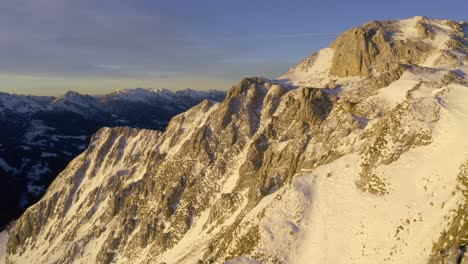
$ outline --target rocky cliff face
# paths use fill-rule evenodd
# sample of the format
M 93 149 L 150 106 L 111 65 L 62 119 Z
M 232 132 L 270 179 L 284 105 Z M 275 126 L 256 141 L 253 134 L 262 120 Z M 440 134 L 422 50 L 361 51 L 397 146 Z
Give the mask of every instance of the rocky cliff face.
M 455 263 L 465 261 L 464 250 L 468 239 L 466 229 L 466 165 L 468 154 L 468 141 L 464 140 L 468 131 L 468 89 L 465 77 L 467 58 L 464 25 L 451 21 L 433 20 L 418 17 L 402 21 L 374 22 L 344 33 L 331 46 L 307 59 L 280 79 L 246 78 L 231 89 L 222 103 L 215 103 L 207 100 L 172 119 L 164 133 L 126 128 L 101 129 L 93 138 L 90 147 L 64 170 L 50 187 L 43 199 L 28 209 L 10 230 L 6 256 L 7 263 L 273 263 L 373 263 L 377 260 L 389 263 Z M 412 31 L 425 33 L 413 38 Z M 347 53 L 346 46 L 356 49 Z M 461 46 L 451 45 L 456 40 Z
M 59 98 L 16 95 L 0 93 L 0 162 L 0 199 L 5 202 L 0 203 L 0 230 L 4 229 L 7 224 L 17 218 L 31 205 L 38 201 L 55 178 L 66 166 L 70 162 L 87 148 L 91 136 L 103 127 L 114 127 L 124 125 L 137 128 L 155 129 L 163 131 L 166 127 L 171 117 L 185 111 L 206 99 L 220 101 L 224 99 L 225 92 L 219 91 L 195 91 L 190 89 L 173 92 L 166 90 L 142 89 L 124 89 L 110 94 L 99 96 L 82 95 L 75 92 L 68 92 Z

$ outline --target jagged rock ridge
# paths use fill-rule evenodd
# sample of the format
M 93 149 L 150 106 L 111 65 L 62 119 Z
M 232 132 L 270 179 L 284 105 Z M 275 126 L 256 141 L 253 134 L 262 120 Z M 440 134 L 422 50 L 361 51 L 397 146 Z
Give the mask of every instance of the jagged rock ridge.
M 374 22 L 341 35 L 334 44 L 307 59 L 278 80 L 247 78 L 231 89 L 222 104 L 207 101 L 172 119 L 165 133 L 127 128 L 102 129 L 94 136 L 90 147 L 61 173 L 48 190 L 44 198 L 26 212 L 9 231 L 6 260 L 10 263 L 33 261 L 45 263 L 194 263 L 198 262 L 231 263 L 376 263 L 430 263 L 466 261 L 463 250 L 466 246 L 466 169 L 468 142 L 464 139 L 468 131 L 467 82 L 466 24 L 450 21 L 416 17 L 409 20 Z M 352 43 L 358 49 L 348 54 L 343 51 Z M 423 33 L 414 40 L 412 31 Z
M 0 93 L 0 162 L 0 199 L 4 202 L 0 203 L 0 230 L 4 229 L 7 224 L 20 216 L 26 208 L 39 200 L 55 177 L 65 168 L 67 164 L 87 148 L 90 137 L 102 127 L 128 126 L 138 128 L 156 129 L 163 131 L 172 117 L 196 105 L 205 99 L 220 101 L 224 99 L 225 91 L 196 91 L 188 89 L 175 92 L 162 89 L 140 89 L 132 89 L 120 90 L 110 94 L 99 96 L 82 95 L 76 92 L 68 92 L 64 95 L 56 98 L 50 97 L 15 95 Z

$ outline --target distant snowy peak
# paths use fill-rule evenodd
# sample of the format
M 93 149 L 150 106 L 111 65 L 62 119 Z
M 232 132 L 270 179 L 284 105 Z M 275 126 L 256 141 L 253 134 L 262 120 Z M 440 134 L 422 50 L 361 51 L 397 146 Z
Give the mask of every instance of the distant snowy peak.
M 99 100 L 99 96 L 84 95 L 73 91 L 69 91 L 63 96 L 58 98 L 52 103 L 48 106 L 48 110 L 55 111 L 65 111 L 72 112 L 81 116 L 87 119 L 97 119 L 108 118 L 109 114 L 105 106 Z
M 26 96 L 24 95 L 16 95 L 5 93 L 0 93 L 0 113 L 4 113 L 5 111 L 9 111 L 23 114 L 32 113 L 43 110 L 49 102 L 50 103 L 53 99 L 53 97 Z
M 104 96 L 105 100 L 121 100 L 136 101 L 149 102 L 156 99 L 161 100 L 180 100 L 181 98 L 190 99 L 207 99 L 218 100 L 226 94 L 222 91 L 211 90 L 207 91 L 200 91 L 189 89 L 181 90 L 174 92 L 168 89 L 151 89 L 137 88 L 135 89 L 129 89 L 119 90 L 115 92 L 108 95 Z
M 105 100 L 120 100 L 137 101 L 141 101 L 146 102 L 151 99 L 156 97 L 169 99 L 173 97 L 173 92 L 167 89 L 151 89 L 137 88 L 135 89 L 128 89 L 118 90 L 115 92 L 104 96 Z
M 200 99 L 205 98 L 213 100 L 220 100 L 218 99 L 225 96 L 225 92 L 223 91 L 213 90 L 209 90 L 205 91 L 189 89 L 184 89 L 186 90 L 180 90 L 175 92 L 176 96 L 181 97 L 186 97 L 196 99 Z
M 96 106 L 97 102 L 95 97 L 88 95 L 83 95 L 77 92 L 71 91 L 69 91 L 62 96 L 57 98 L 52 102 L 50 106 L 53 107 L 60 107 L 71 108 L 79 106 L 82 107 Z
M 65 101 L 77 101 L 90 100 L 88 99 L 93 97 L 89 95 L 80 94 L 79 92 L 73 91 L 67 91 L 63 96 L 57 97 L 54 101 L 54 102 Z

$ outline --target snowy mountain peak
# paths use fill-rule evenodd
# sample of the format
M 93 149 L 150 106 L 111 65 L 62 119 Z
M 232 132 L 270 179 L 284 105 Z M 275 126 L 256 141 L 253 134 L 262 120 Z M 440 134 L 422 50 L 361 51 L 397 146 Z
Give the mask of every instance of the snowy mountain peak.
M 439 20 L 419 16 L 404 20 L 371 21 L 360 27 L 353 28 L 343 33 L 327 48 L 321 50 L 309 57 L 286 73 L 281 79 L 293 84 L 308 85 L 319 87 L 327 87 L 344 86 L 348 83 L 363 80 L 374 82 L 378 82 L 380 86 L 384 86 L 398 79 L 403 71 L 407 68 L 432 67 L 441 70 L 454 70 L 466 65 L 468 50 L 466 46 L 467 41 L 466 26 L 464 22 L 459 23 L 451 20 Z
M 165 99 L 170 100 L 174 98 L 174 92 L 167 89 L 160 89 L 162 88 L 154 89 L 137 88 L 135 89 L 129 89 L 119 90 L 107 96 L 109 100 L 119 100 L 142 101 L 150 101 L 156 98 Z
M 376 263 L 458 263 L 465 260 L 464 251 L 468 237 L 468 140 L 468 108 L 466 102 L 468 95 L 465 35 L 458 34 L 460 23 L 417 17 L 408 20 L 372 22 L 344 33 L 330 47 L 317 52 L 287 73 L 283 79 L 245 78 L 229 90 L 224 101 L 217 103 L 206 100 L 171 120 L 165 132 L 124 128 L 102 129 L 94 136 L 90 147 L 61 173 L 42 200 L 27 211 L 10 230 L 6 257 L 9 262 L 86 263 Z
M 171 93 L 173 92 L 168 89 L 164 88 L 136 88 L 132 89 L 122 89 L 118 90 L 112 94 L 141 94 L 160 93 Z
M 67 91 L 66 93 L 61 96 L 57 97 L 54 101 L 54 103 L 62 101 L 81 101 L 88 100 L 93 97 L 89 95 L 80 94 L 79 92 L 75 91 Z
M 20 95 L 16 95 L 5 93 L 0 93 L 0 113 L 4 113 L 5 111 L 9 111 L 13 113 L 27 114 L 31 114 L 38 111 L 44 110 L 46 105 L 54 99 L 51 97 L 30 96 Z
M 63 97 L 68 98 L 78 97 L 82 97 L 83 95 L 76 91 L 75 91 L 69 90 L 71 91 L 67 91 L 64 95 Z
M 100 107 L 95 97 L 88 95 L 83 95 L 77 92 L 69 91 L 62 96 L 55 99 L 48 107 L 49 110 L 56 109 L 73 112 L 85 116 L 89 116 L 89 115 L 100 111 Z

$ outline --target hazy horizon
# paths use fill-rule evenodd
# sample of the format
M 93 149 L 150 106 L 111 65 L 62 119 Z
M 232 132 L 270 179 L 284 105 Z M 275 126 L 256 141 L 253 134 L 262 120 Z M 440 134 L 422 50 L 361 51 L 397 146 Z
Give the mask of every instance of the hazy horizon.
M 288 2 L 276 1 L 234 2 L 204 1 L 171 3 L 160 1 L 120 1 L 25 0 L 4 3 L 0 12 L 0 68 L 0 92 L 37 95 L 59 95 L 71 90 L 87 94 L 102 94 L 125 88 L 163 88 L 179 90 L 188 88 L 202 90 L 214 89 L 225 90 L 235 84 L 243 77 L 249 76 L 278 77 L 300 61 L 319 49 L 327 46 L 343 31 L 372 20 L 399 19 L 422 15 L 435 18 L 459 20 L 465 19 L 468 2 L 460 0 L 440 1 L 367 1 L 363 0 L 351 2 L 327 1 L 302 1 Z

